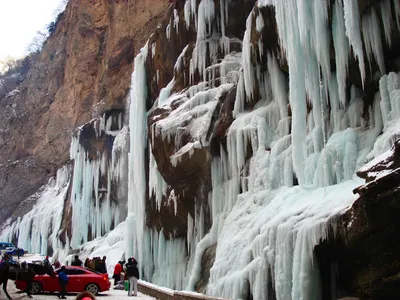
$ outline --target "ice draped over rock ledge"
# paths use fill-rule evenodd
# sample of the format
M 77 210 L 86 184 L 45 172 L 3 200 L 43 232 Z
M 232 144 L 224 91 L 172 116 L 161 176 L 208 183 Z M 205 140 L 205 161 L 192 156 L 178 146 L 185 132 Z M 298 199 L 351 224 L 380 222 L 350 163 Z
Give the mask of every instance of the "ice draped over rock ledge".
M 126 213 L 123 208 L 127 195 L 127 160 L 128 146 L 127 142 L 128 126 L 123 127 L 123 116 L 121 112 L 114 111 L 105 113 L 102 117 L 93 120 L 79 127 L 72 138 L 70 153 L 72 166 L 67 166 L 59 170 L 54 178 L 46 185 L 20 205 L 20 209 L 24 210 L 33 205 L 32 210 L 14 222 L 10 219 L 11 226 L 2 231 L 1 236 L 11 241 L 18 237 L 18 245 L 28 251 L 65 257 L 70 248 L 75 249 L 88 241 L 106 234 L 126 218 Z
M 193 131 L 201 129 L 195 124 L 206 114 L 198 115 L 198 108 L 186 104 L 201 96 L 201 105 L 212 105 L 216 86 L 221 89 L 226 81 L 223 62 L 234 55 L 241 58 L 241 64 L 230 71 L 236 91 L 233 113 L 234 120 L 225 133 L 223 142 L 213 154 L 211 165 L 212 188 L 209 195 L 209 204 L 212 217 L 212 228 L 195 246 L 196 251 L 187 258 L 193 267 L 188 273 L 188 289 L 193 289 L 202 279 L 203 254 L 211 246 L 217 244 L 215 258 L 205 290 L 209 294 L 230 298 L 243 298 L 266 299 L 274 292 L 276 299 L 321 299 L 321 290 L 318 267 L 312 249 L 327 237 L 329 229 L 335 228 L 336 218 L 347 210 L 357 198 L 351 191 L 364 182 L 355 176 L 356 171 L 375 156 L 389 149 L 396 137 L 397 119 L 388 126 L 383 120 L 396 110 L 396 105 L 381 106 L 394 100 L 381 101 L 382 93 L 387 94 L 386 74 L 381 80 L 381 87 L 369 105 L 365 105 L 363 98 L 363 86 L 385 74 L 381 32 L 378 25 L 379 19 L 376 9 L 380 9 L 381 15 L 393 18 L 386 4 L 369 10 L 360 15 L 357 1 L 336 1 L 330 6 L 325 1 L 260 1 L 248 16 L 241 50 L 233 51 L 214 42 L 226 40 L 224 20 L 229 20 L 229 10 L 223 8 L 235 1 L 200 1 L 197 11 L 195 1 L 185 1 L 185 18 L 187 27 L 196 23 L 197 35 L 188 73 L 182 72 L 181 55 L 177 62 L 183 75 L 194 79 L 198 75 L 198 84 L 192 79 L 187 90 L 176 89 L 176 76 L 162 91 L 158 101 L 159 113 L 150 115 L 150 144 L 159 139 L 174 143 L 175 149 L 169 157 L 174 167 L 185 152 L 189 157 L 200 149 L 207 149 L 213 138 L 201 138 Z M 273 4 L 281 50 L 265 51 L 268 40 L 263 40 L 264 16 Z M 349 87 L 347 77 L 351 56 L 357 60 L 360 81 Z M 377 151 L 378 145 L 374 142 L 383 130 L 388 133 L 381 136 L 379 144 L 384 146 Z M 372 79 L 366 70 L 372 72 L 371 64 L 379 65 Z M 211 131 L 215 123 L 202 121 L 202 129 L 206 125 Z M 335 53 L 335 65 L 331 66 L 331 47 Z M 288 73 L 283 72 L 284 56 L 287 62 Z M 385 20 L 385 28 L 392 28 L 392 21 Z M 201 89 L 198 93 L 190 95 L 192 88 Z M 390 41 L 390 29 L 385 29 L 385 34 Z M 207 51 L 197 51 L 206 43 Z M 363 53 L 363 42 L 368 52 Z M 188 221 L 188 232 L 193 229 Z M 181 136 L 190 136 L 182 142 Z M 214 112 L 218 117 L 222 110 Z
M 58 217 L 52 222 L 53 230 L 40 233 L 42 242 L 38 242 L 37 231 L 28 231 L 38 220 L 28 214 L 21 220 L 9 221 L 0 235 L 9 241 L 18 233 L 27 240 L 26 247 L 36 251 L 47 251 L 46 236 L 61 258 L 67 254 L 63 249 L 80 247 L 86 255 L 114 254 L 109 264 L 117 262 L 122 254 L 138 258 L 142 279 L 174 289 L 200 290 L 211 295 L 237 299 L 321 299 L 322 288 L 318 265 L 313 249 L 335 229 L 338 217 L 349 209 L 357 197 L 352 191 L 364 182 L 355 175 L 356 171 L 392 147 L 399 134 L 399 74 L 390 71 L 385 53 L 399 38 L 399 1 L 382 1 L 378 6 L 360 8 L 357 0 L 315 1 L 277 0 L 259 0 L 255 6 L 232 0 L 187 0 L 171 5 L 170 17 L 149 40 L 136 58 L 129 100 L 129 124 L 104 118 L 101 128 L 110 139 L 112 153 L 89 151 L 82 134 L 72 140 L 71 153 L 74 164 L 70 196 L 72 234 L 54 233 L 63 228 Z M 215 253 L 208 262 L 204 258 L 213 248 Z M 32 212 L 46 205 L 39 200 Z M 116 202 L 109 199 L 112 190 L 116 191 Z M 239 17 L 238 8 L 247 15 Z M 66 186 L 56 187 L 67 193 Z M 101 187 L 109 192 L 102 194 Z

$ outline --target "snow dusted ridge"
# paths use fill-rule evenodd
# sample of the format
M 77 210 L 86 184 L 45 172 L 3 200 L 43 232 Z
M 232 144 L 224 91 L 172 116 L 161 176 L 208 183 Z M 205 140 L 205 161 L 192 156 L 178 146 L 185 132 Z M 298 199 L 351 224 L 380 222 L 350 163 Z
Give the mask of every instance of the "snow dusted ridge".
M 211 160 L 212 189 L 208 197 L 213 227 L 206 233 L 204 227 L 204 210 L 195 208 L 195 215 L 187 214 L 187 237 L 174 238 L 146 225 L 146 188 L 154 194 L 159 210 L 163 196 L 174 200 L 174 194 L 167 195 L 167 184 L 158 170 L 156 157 L 151 154 L 152 141 L 147 140 L 147 115 L 146 106 L 148 88 L 146 62 L 155 56 L 155 45 L 146 45 L 136 57 L 130 96 L 129 151 L 126 143 L 129 129 L 121 123 L 114 132 L 104 119 L 101 128 L 107 135 L 114 136 L 111 161 L 102 152 L 94 159 L 88 155 L 78 136 L 72 140 L 71 153 L 75 168 L 71 182 L 67 169 L 59 172 L 60 184 L 49 183 L 43 190 L 33 210 L 21 219 L 6 224 L 1 234 L 2 239 L 10 240 L 19 233 L 19 245 L 33 251 L 46 253 L 49 244 L 63 261 L 70 259 L 69 247 L 82 249 L 82 257 L 107 255 L 109 272 L 118 259 L 133 255 L 138 259 L 142 278 L 155 284 L 179 290 L 193 290 L 201 278 L 203 253 L 217 243 L 215 259 L 206 288 L 206 294 L 237 299 L 252 295 L 253 299 L 268 299 L 268 282 L 272 283 L 276 299 L 321 299 L 320 274 L 313 253 L 314 246 L 327 237 L 328 228 L 334 228 L 337 217 L 348 209 L 357 198 L 351 191 L 364 182 L 354 174 L 368 162 L 372 164 L 390 155 L 389 150 L 399 135 L 400 121 L 400 76 L 394 72 L 386 74 L 382 43 L 391 44 L 391 32 L 395 30 L 388 1 L 360 16 L 357 0 L 336 0 L 330 7 L 327 1 L 261 0 L 248 16 L 241 51 L 231 51 L 231 41 L 226 35 L 226 26 L 229 19 L 229 0 L 219 0 L 219 12 L 213 0 L 186 0 L 182 19 L 176 10 L 165 32 L 169 41 L 183 26 L 196 29 L 196 40 L 189 67 L 189 88 L 174 93 L 175 77 L 162 89 L 154 105 L 168 112 L 168 117 L 153 120 L 152 134 L 165 140 L 184 132 L 190 135 L 190 142 L 175 141 L 176 149 L 169 162 L 175 166 L 186 156 L 191 156 L 195 150 L 210 147 L 209 130 L 221 96 L 233 88 L 237 88 L 233 114 L 234 120 L 226 133 L 226 143 Z M 281 53 L 287 60 L 289 76 L 282 71 L 277 54 L 263 50 L 269 41 L 262 40 L 262 34 L 256 40 L 252 34 L 266 30 L 262 10 L 270 5 L 274 5 Z M 368 123 L 364 115 L 363 86 L 367 77 L 365 62 L 377 64 L 379 71 L 372 76 L 379 79 L 379 89 L 367 113 Z M 61 217 L 69 183 L 71 183 L 72 241 L 60 242 Z M 110 202 L 109 193 L 101 201 L 100 180 L 107 177 L 107 191 L 118 182 L 126 182 L 128 189 L 127 201 Z M 345 87 L 351 54 L 358 61 L 361 86 Z M 187 45 L 177 59 L 174 69 L 181 70 Z M 400 12 L 398 1 L 393 1 L 397 26 Z M 335 66 L 331 66 L 331 42 L 335 53 Z M 380 15 L 384 19 L 383 34 L 379 29 Z M 248 105 L 257 95 L 261 99 L 252 106 Z M 333 15 L 331 29 L 328 20 L 330 9 Z M 150 153 L 149 167 L 146 160 L 146 152 Z M 146 184 L 146 168 L 150 177 Z M 46 226 L 38 227 L 44 219 Z

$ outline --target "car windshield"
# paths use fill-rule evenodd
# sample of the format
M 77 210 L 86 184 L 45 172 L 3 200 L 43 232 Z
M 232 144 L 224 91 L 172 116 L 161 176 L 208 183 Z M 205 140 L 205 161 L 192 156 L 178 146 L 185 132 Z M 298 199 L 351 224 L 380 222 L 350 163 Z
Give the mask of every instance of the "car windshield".
M 69 270 L 80 270 L 84 269 L 85 270 L 99 275 L 103 275 L 103 274 L 95 270 L 85 267 L 81 269 L 71 267 L 67 266 L 66 265 L 67 274 Z M 58 274 L 61 270 L 62 269 L 59 269 L 55 270 L 55 273 Z
M 16 247 L 11 243 L 8 243 L 4 242 L 2 243 L 0 243 L 0 249 L 1 249 L 11 248 L 9 247 L 14 248 Z
M 98 274 L 102 275 L 100 274 L 103 274 L 95 270 L 85 267 L 84 269 L 91 272 Z

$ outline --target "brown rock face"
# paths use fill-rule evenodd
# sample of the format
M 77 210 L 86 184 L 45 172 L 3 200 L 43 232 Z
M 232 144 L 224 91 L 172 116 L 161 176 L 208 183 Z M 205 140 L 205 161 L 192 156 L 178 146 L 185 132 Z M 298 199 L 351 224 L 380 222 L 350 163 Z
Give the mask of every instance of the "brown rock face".
M 165 210 L 160 210 L 160 215 L 164 215 L 164 217 L 159 218 L 154 210 L 151 219 L 158 219 L 159 228 L 163 227 L 167 236 L 171 233 L 175 236 L 185 236 L 187 227 L 187 218 L 188 212 L 194 219 L 195 213 L 195 202 L 198 206 L 202 205 L 207 208 L 208 193 L 211 188 L 211 176 L 210 172 L 211 156 L 209 152 L 209 147 L 194 148 L 191 156 L 188 152 L 178 159 L 175 166 L 170 159 L 180 148 L 194 141 L 189 133 L 183 128 L 180 132 L 168 138 L 163 138 L 161 134 L 156 134 L 153 130 L 149 130 L 150 135 L 149 138 L 152 142 L 152 153 L 156 159 L 159 171 L 168 185 L 173 189 L 178 201 L 178 217 L 180 216 L 176 225 L 173 226 L 175 217 L 172 210 L 170 210 L 170 218 L 165 215 Z M 149 129 L 156 125 L 156 123 L 169 115 L 165 110 L 157 109 L 149 116 Z M 206 229 L 209 229 L 211 225 L 207 215 Z M 172 232 L 167 231 L 170 229 L 175 228 Z
M 321 273 L 324 293 L 324 299 L 328 299 L 330 292 L 336 290 L 339 297 L 350 296 L 356 296 L 362 299 L 397 299 L 400 294 L 400 239 L 398 233 L 400 229 L 398 218 L 400 211 L 400 192 L 398 186 L 400 178 L 400 171 L 397 169 L 385 176 L 374 180 L 354 190 L 360 197 L 348 212 L 340 218 L 335 238 L 331 232 L 331 239 L 324 242 L 315 249 Z M 400 150 L 396 145 L 394 154 L 391 159 L 391 165 L 398 165 Z M 378 164 L 373 170 L 382 170 L 382 164 Z
M 201 293 L 205 293 L 206 291 L 206 286 L 209 280 L 210 276 L 210 270 L 214 264 L 217 246 L 217 244 L 214 245 L 206 249 L 203 255 L 202 260 L 202 267 L 201 278 L 199 282 L 197 283 L 196 287 L 196 291 L 200 292 Z
M 378 181 L 372 182 L 378 177 L 383 177 L 381 172 L 396 171 L 400 166 L 400 142 L 398 139 L 394 144 L 391 150 L 393 152 L 388 156 L 370 167 L 367 166 L 358 171 L 357 174 L 360 177 L 365 179 L 368 184 L 360 187 L 355 191 L 361 195 L 366 191 L 370 191 L 372 186 L 382 186 L 382 182 L 386 181 Z
M 211 189 L 211 166 L 212 152 L 218 152 L 219 142 L 224 141 L 226 132 L 233 120 L 232 113 L 236 92 L 235 88 L 228 93 L 221 94 L 208 129 L 207 144 L 194 147 L 179 158 L 174 164 L 170 159 L 182 148 L 198 141 L 191 136 L 187 128 L 191 126 L 191 121 L 181 123 L 179 129 L 168 137 L 163 137 L 154 130 L 158 122 L 168 118 L 177 109 L 185 102 L 178 98 L 171 103 L 170 109 L 160 108 L 153 108 L 148 118 L 148 132 L 154 156 L 160 173 L 169 187 L 169 191 L 173 190 L 178 202 L 178 209 L 176 217 L 173 210 L 168 205 L 168 197 L 164 197 L 160 212 L 149 203 L 147 210 L 151 216 L 148 220 L 148 224 L 159 228 L 163 227 L 166 236 L 186 236 L 188 213 L 194 218 L 197 210 L 201 205 L 205 214 L 205 231 L 207 232 L 211 225 L 208 203 L 208 194 Z M 193 20 L 191 20 L 190 26 L 186 26 L 183 9 L 185 1 L 175 1 L 161 27 L 156 30 L 149 39 L 149 48 L 146 61 L 147 81 L 149 85 L 149 96 L 147 100 L 148 110 L 152 107 L 160 95 L 160 91 L 174 78 L 174 83 L 171 87 L 171 94 L 184 94 L 187 89 L 202 80 L 202 76 L 195 70 L 191 79 L 190 63 L 196 43 L 197 35 Z M 226 27 L 226 35 L 231 39 L 230 48 L 232 52 L 241 52 L 241 45 L 237 41 L 242 40 L 246 27 L 246 19 L 254 5 L 254 1 L 231 1 L 229 8 L 229 13 L 231 17 Z M 211 85 L 220 86 L 219 69 L 215 79 Z M 219 61 L 223 58 L 223 52 L 217 51 L 215 59 Z M 216 7 L 215 11 L 219 13 L 219 1 L 215 1 Z M 207 65 L 212 64 L 208 60 Z M 176 64 L 179 56 L 180 61 Z M 179 17 L 179 22 L 175 22 Z
M 72 130 L 109 110 L 125 110 L 125 99 L 130 86 L 131 75 L 133 68 L 133 58 L 162 19 L 168 6 L 168 0 L 151 0 L 89 1 L 71 0 L 51 37 L 47 40 L 36 60 L 32 62 L 23 82 L 18 87 L 19 92 L 4 100 L 4 92 L 0 92 L 0 117 L 1 121 L 0 144 L 0 187 L 1 191 L 0 202 L 3 208 L 0 212 L 0 223 L 9 217 L 19 203 L 45 183 L 50 176 L 54 175 L 56 170 L 69 160 L 68 156 Z M 15 88 L 15 84 L 9 82 L 7 88 Z

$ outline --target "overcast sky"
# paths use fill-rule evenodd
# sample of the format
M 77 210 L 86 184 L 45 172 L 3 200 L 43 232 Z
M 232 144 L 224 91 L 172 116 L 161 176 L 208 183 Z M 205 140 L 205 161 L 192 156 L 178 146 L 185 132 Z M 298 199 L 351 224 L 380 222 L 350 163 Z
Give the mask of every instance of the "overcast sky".
M 36 34 L 37 31 L 44 30 L 49 23 L 55 20 L 56 16 L 54 12 L 61 4 L 62 0 L 0 0 L 0 60 L 4 59 L 7 55 L 17 58 L 26 55 L 26 49 Z

